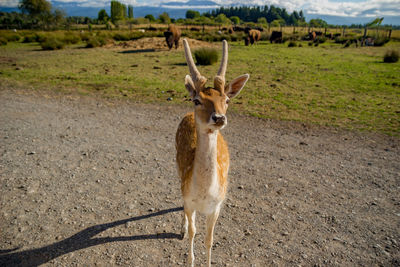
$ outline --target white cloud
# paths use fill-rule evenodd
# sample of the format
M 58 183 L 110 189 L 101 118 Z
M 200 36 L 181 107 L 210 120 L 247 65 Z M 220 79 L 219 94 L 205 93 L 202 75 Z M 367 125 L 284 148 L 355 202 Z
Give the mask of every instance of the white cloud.
M 225 6 L 232 5 L 246 5 L 250 6 L 259 5 L 273 5 L 286 8 L 288 12 L 292 12 L 294 10 L 302 10 L 309 14 L 314 14 L 338 16 L 355 17 L 400 16 L 400 0 L 367 0 L 363 1 L 357 0 L 346 0 L 342 1 L 334 0 L 321 0 L 317 1 L 313 0 L 242 0 L 238 1 L 232 0 L 214 0 L 217 4 Z M 167 0 L 120 0 L 121 2 L 135 6 L 141 6 L 145 5 L 152 6 L 159 6 L 165 3 L 172 2 Z M 89 7 L 101 7 L 109 4 L 110 0 L 57 0 L 60 2 L 79 2 L 81 6 Z M 17 7 L 19 2 L 18 0 L 0 0 L 0 7 Z M 175 2 L 187 2 L 187 0 L 171 0 Z
M 17 7 L 19 3 L 19 0 L 1 0 L 0 7 Z

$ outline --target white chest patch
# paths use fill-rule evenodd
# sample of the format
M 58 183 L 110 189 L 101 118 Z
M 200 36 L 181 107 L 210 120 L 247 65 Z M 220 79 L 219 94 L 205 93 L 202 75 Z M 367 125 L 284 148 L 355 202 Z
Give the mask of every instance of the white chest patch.
M 199 137 L 199 146 L 195 156 L 195 161 L 192 180 L 191 181 L 189 192 L 185 199 L 185 204 L 190 206 L 191 208 L 204 214 L 210 214 L 216 211 L 220 206 L 224 198 L 218 178 L 217 165 L 217 134 Z

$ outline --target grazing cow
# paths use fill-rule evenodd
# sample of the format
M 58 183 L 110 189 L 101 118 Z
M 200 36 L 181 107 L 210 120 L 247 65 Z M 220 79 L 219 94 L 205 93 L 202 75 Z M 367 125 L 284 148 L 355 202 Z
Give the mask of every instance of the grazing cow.
M 179 41 L 181 34 L 180 30 L 174 25 L 170 24 L 172 25 L 169 25 L 168 30 L 164 32 L 164 35 L 166 39 L 167 44 L 170 50 L 171 49 L 175 43 L 175 48 L 177 49 L 179 45 Z
M 233 31 L 237 32 L 244 31 L 246 30 L 242 27 L 238 26 L 234 26 L 233 29 Z
M 249 43 L 253 45 L 255 43 L 259 41 L 261 37 L 261 31 L 252 29 L 248 31 L 248 35 L 245 38 L 245 45 L 248 46 L 249 44 Z
M 274 43 L 272 42 L 278 43 L 282 43 L 283 39 L 282 36 L 283 38 L 282 32 L 280 31 L 272 31 L 270 38 L 270 43 Z

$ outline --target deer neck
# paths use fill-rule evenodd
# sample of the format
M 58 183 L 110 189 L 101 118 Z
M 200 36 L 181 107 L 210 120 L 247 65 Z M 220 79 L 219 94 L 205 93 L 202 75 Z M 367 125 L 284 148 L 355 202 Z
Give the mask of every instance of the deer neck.
M 194 170 L 194 182 L 200 187 L 204 189 L 217 186 L 217 147 L 218 130 L 211 132 L 208 130 L 201 129 L 200 130 L 198 126 L 196 130 L 197 134 L 197 143 L 195 155 Z

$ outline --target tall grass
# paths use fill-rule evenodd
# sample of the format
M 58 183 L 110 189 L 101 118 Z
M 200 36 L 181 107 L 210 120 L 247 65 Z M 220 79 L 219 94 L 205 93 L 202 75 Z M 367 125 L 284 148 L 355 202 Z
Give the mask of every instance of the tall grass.
M 216 49 L 212 48 L 201 48 L 196 50 L 195 49 L 194 53 L 197 64 L 202 65 L 211 65 L 217 62 L 218 60 L 218 53 Z

